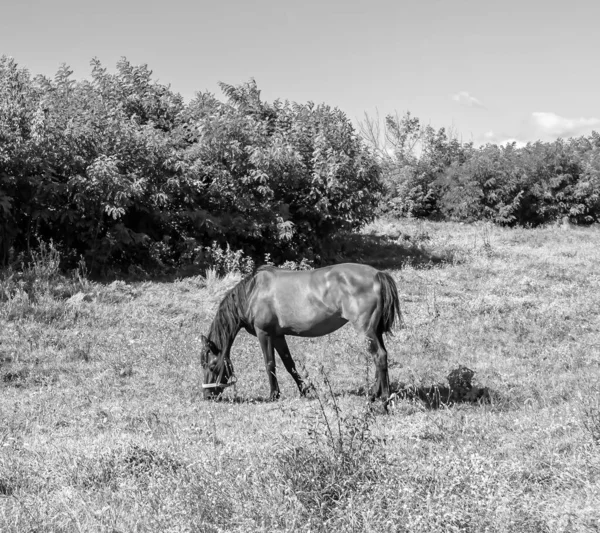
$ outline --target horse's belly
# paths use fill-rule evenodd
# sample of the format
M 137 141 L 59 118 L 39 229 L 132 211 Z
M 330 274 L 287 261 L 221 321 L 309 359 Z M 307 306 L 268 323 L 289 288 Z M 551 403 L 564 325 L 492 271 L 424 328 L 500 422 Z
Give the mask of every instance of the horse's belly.
M 347 323 L 347 320 L 338 315 L 322 318 L 321 316 L 318 320 L 308 321 L 304 320 L 294 321 L 293 320 L 279 325 L 279 334 L 306 337 L 317 337 L 329 334 L 343 326 Z

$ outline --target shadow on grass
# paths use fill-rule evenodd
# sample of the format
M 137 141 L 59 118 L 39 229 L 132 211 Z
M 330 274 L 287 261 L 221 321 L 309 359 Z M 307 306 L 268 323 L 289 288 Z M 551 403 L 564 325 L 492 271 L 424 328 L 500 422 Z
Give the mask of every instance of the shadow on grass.
M 471 382 L 476 372 L 463 365 L 459 365 L 448 374 L 447 379 L 448 384 L 437 384 L 426 386 L 409 385 L 398 382 L 391 383 L 392 396 L 401 400 L 420 400 L 427 408 L 434 409 L 451 406 L 458 403 L 483 404 L 491 404 L 493 398 L 498 396 L 485 387 L 476 386 Z
M 458 257 L 456 250 L 450 249 L 434 252 L 413 242 L 409 239 L 403 241 L 393 240 L 386 236 L 374 235 L 353 234 L 344 238 L 341 251 L 334 262 L 357 262 L 369 265 L 379 269 L 401 269 L 404 265 L 409 264 L 417 268 L 429 268 L 439 265 L 457 263 Z
M 247 397 L 245 396 L 233 396 L 235 397 L 225 396 L 222 395 L 211 399 L 204 400 L 206 401 L 210 401 L 218 403 L 231 404 L 262 404 L 275 403 L 277 402 L 272 400 L 267 396 L 262 397 L 260 396 Z
M 436 409 L 462 403 L 482 405 L 492 403 L 492 395 L 490 390 L 486 387 L 480 387 L 474 386 L 468 389 L 459 388 L 454 389 L 447 385 L 439 385 L 421 386 L 409 385 L 402 383 L 392 383 L 391 388 L 397 399 L 404 400 L 420 400 L 428 409 Z
M 503 404 L 500 395 L 487 387 L 473 386 L 469 388 L 452 388 L 446 384 L 438 384 L 423 386 L 419 386 L 393 381 L 390 385 L 390 402 L 404 400 L 421 402 L 425 408 L 434 410 L 442 408 L 447 408 L 459 404 L 484 405 L 495 405 L 499 403 Z M 222 396 L 205 401 L 211 401 L 223 404 L 261 404 L 278 403 L 272 400 L 267 396 L 257 396 L 249 397 L 241 396 L 229 397 Z M 367 390 L 363 385 L 358 388 L 342 391 L 337 391 L 333 393 L 335 397 L 340 397 L 348 394 L 354 396 L 367 397 Z M 317 400 L 317 394 L 309 392 L 303 399 L 307 401 Z
M 469 389 L 454 389 L 447 385 L 438 384 L 425 386 L 417 386 L 393 381 L 390 385 L 390 402 L 401 400 L 420 401 L 427 409 L 436 409 L 448 407 L 458 404 L 472 404 L 476 405 L 491 404 L 495 393 L 486 387 L 478 387 L 474 386 Z M 367 392 L 363 385 L 357 389 L 350 390 L 346 393 L 357 396 L 365 396 Z
M 324 245 L 324 251 L 322 260 L 314 263 L 315 268 L 346 262 L 352 262 L 366 264 L 382 270 L 398 270 L 409 264 L 415 268 L 425 269 L 448 264 L 455 264 L 462 261 L 460 251 L 451 247 L 435 251 L 429 249 L 424 240 L 414 239 L 410 236 L 394 239 L 385 235 L 361 234 L 356 233 L 338 236 L 330 245 L 330 254 L 327 253 L 327 246 Z M 152 277 L 152 281 L 165 282 L 171 282 L 175 280 L 204 274 L 205 269 L 197 265 L 188 265 L 166 273 Z M 262 262 L 258 261 L 257 266 Z

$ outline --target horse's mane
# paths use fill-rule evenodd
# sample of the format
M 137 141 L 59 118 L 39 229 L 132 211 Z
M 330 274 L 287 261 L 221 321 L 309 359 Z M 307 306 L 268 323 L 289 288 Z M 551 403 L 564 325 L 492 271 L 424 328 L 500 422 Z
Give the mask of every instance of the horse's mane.
M 208 337 L 218 348 L 221 352 L 221 356 L 225 355 L 225 349 L 231 345 L 235 336 L 244 324 L 249 298 L 254 289 L 256 282 L 256 276 L 259 272 L 271 270 L 275 267 L 268 265 L 263 265 L 251 274 L 246 276 L 242 280 L 226 293 L 219 305 L 215 316 L 210 327 Z

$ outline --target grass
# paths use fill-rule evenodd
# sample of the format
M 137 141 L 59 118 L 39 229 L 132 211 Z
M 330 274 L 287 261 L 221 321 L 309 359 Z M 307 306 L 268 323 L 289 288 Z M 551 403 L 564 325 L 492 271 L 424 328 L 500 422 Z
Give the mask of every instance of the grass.
M 487 225 L 378 221 L 358 236 L 353 256 L 391 268 L 401 295 L 405 326 L 387 341 L 392 381 L 423 391 L 446 386 L 449 372 L 463 365 L 475 371 L 474 383 L 489 390 L 489 402 L 432 405 L 415 395 L 398 395 L 385 414 L 379 403 L 369 404 L 360 392 L 374 371 L 366 365 L 361 343 L 349 326 L 320 339 L 288 339 L 292 352 L 318 389 L 311 399 L 301 399 L 291 378 L 279 363 L 281 401 L 268 403 L 268 385 L 257 340 L 241 332 L 231 352 L 239 382 L 220 402 L 203 402 L 198 352 L 200 333 L 205 333 L 222 294 L 240 278 L 233 275 L 189 278 L 170 283 L 91 283 L 79 276 L 61 277 L 53 270 L 0 277 L 0 531 L 164 532 L 403 531 L 544 532 L 600 530 L 600 274 L 600 233 L 597 228 L 504 229 Z

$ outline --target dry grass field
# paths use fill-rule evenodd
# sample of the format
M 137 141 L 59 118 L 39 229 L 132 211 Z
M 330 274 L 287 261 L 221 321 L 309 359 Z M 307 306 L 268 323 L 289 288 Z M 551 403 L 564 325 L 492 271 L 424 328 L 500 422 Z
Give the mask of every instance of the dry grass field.
M 600 530 L 600 232 L 598 228 L 506 229 L 485 225 L 380 221 L 368 226 L 351 246 L 353 257 L 389 270 L 398 283 L 405 326 L 387 340 L 392 381 L 419 393 L 446 386 L 448 373 L 462 364 L 475 371 L 474 383 L 489 390 L 489 400 L 430 405 L 419 398 L 395 398 L 386 414 L 380 402 L 370 403 L 361 392 L 373 373 L 358 338 L 349 326 L 321 339 L 288 339 L 292 352 L 317 389 L 311 398 L 300 398 L 292 379 L 279 363 L 281 401 L 267 402 L 269 388 L 257 340 L 241 332 L 231 354 L 239 382 L 217 402 L 203 401 L 198 350 L 220 298 L 239 278 L 192 277 L 171 282 L 91 283 L 80 277 L 57 277 L 50 251 L 20 279 L 9 272 L 0 277 L 0 532 L 281 532 L 285 531 L 406 532 L 575 532 Z

